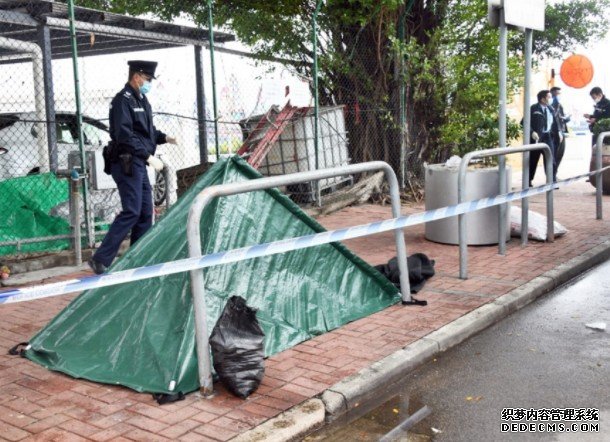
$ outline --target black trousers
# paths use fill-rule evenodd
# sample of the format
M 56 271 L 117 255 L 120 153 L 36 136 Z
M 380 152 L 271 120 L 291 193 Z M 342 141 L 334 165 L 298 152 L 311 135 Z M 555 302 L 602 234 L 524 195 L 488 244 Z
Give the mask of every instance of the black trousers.
M 559 137 L 558 135 L 553 137 L 553 141 L 555 145 L 556 149 L 556 154 L 555 159 L 556 165 L 557 171 L 559 167 L 565 152 L 566 140 L 565 134 L 563 137 L 561 141 L 559 141 Z
M 552 172 L 553 174 L 552 179 L 556 182 L 557 166 L 557 161 L 556 163 L 557 154 L 555 144 L 552 137 L 550 133 L 542 133 L 538 142 L 547 144 L 550 148 L 551 152 L 553 168 Z M 539 160 L 541 155 L 543 151 L 539 150 L 530 152 L 529 173 L 529 179 L 530 183 L 533 181 L 536 171 Z M 546 157 L 546 151 L 543 156 Z
M 127 176 L 123 173 L 119 162 L 111 165 L 112 176 L 118 188 L 122 206 L 122 212 L 116 217 L 98 249 L 92 259 L 109 267 L 116 256 L 122 242 L 131 231 L 130 240 L 132 245 L 152 227 L 153 206 L 152 201 L 152 191 L 145 165 L 140 161 L 133 160 L 133 176 Z

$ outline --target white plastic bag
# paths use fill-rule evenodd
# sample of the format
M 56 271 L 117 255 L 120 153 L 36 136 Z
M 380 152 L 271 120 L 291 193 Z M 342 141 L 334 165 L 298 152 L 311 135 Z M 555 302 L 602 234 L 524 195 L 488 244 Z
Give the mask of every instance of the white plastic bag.
M 449 168 L 458 168 L 462 160 L 460 156 L 454 155 L 453 155 L 446 161 L 445 166 Z
M 528 218 L 528 238 L 531 239 L 541 241 L 545 241 L 547 237 L 547 218 L 539 213 L 530 210 Z M 510 213 L 511 237 L 521 237 L 521 220 L 522 212 L 520 207 L 511 206 Z M 564 235 L 568 231 L 565 227 L 556 221 L 554 223 L 554 234 L 556 237 Z

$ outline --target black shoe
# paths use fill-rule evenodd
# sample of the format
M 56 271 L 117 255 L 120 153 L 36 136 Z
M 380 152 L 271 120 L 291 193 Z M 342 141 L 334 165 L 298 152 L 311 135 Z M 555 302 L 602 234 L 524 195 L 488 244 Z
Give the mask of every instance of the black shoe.
M 101 263 L 96 261 L 93 259 L 89 259 L 87 262 L 90 267 L 94 272 L 95 274 L 99 275 L 105 273 L 107 269 L 107 267 Z

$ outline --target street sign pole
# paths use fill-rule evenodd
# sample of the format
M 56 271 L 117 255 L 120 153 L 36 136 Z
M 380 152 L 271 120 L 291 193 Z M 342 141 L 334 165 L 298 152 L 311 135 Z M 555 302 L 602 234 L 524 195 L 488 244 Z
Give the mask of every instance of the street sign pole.
M 500 12 L 500 19 L 499 28 L 500 32 L 499 63 L 499 147 L 503 148 L 507 147 L 506 130 L 506 111 L 507 89 L 507 28 L 504 17 L 504 8 Z M 499 255 L 505 255 L 506 251 L 506 216 L 507 204 L 499 205 L 499 219 L 498 217 L 499 226 L 498 230 L 499 234 Z M 499 194 L 507 193 L 506 184 L 505 156 L 500 156 L 498 161 L 499 173 Z
M 507 42 L 508 26 L 524 31 L 526 39 L 525 50 L 524 118 L 523 122 L 524 128 L 523 143 L 529 142 L 530 122 L 529 108 L 531 75 L 532 41 L 533 30 L 544 31 L 545 23 L 545 0 L 488 0 L 488 21 L 490 26 L 499 28 L 500 37 L 499 50 L 499 147 L 507 148 L 507 114 L 506 110 L 507 102 Z M 499 210 L 499 254 L 504 255 L 506 251 L 506 225 L 505 221 L 507 205 L 500 205 Z M 521 242 L 524 246 L 527 242 L 528 216 L 528 201 L 524 198 L 522 206 L 522 233 Z M 504 156 L 500 156 L 498 165 L 499 169 L 499 190 L 500 194 L 506 193 L 506 166 Z M 523 153 L 522 182 L 523 188 L 529 187 L 529 153 Z

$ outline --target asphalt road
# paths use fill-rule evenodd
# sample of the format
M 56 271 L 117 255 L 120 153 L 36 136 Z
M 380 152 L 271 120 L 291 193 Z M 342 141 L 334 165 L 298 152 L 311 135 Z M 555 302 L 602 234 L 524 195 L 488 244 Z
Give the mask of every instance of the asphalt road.
M 376 441 L 409 415 L 427 404 L 433 412 L 406 434 L 394 440 L 475 441 L 610 441 L 610 261 L 595 268 L 569 284 L 544 297 L 421 367 L 397 384 L 389 387 L 387 391 L 379 394 L 374 403 L 364 404 L 340 422 L 306 439 L 310 441 Z M 548 433 L 501 433 L 502 410 L 509 407 L 530 409 L 553 408 L 593 408 L 599 410 L 599 433 Z M 604 331 L 595 331 L 584 325 L 602 321 L 609 327 Z

